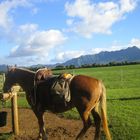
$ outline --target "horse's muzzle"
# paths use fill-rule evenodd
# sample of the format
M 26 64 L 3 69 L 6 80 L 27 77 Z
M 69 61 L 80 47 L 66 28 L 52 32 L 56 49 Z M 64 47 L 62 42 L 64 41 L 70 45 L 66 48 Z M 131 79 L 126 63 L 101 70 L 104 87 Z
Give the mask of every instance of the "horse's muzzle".
M 7 92 L 9 93 L 0 93 L 0 100 L 2 101 L 6 101 L 12 98 L 14 94 L 11 92 Z

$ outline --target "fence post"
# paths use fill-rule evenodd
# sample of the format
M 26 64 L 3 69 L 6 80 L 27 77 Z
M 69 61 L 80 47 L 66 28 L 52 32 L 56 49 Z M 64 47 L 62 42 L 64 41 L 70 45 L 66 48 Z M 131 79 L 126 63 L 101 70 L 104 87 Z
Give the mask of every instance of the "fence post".
M 13 131 L 15 135 L 19 135 L 19 127 L 18 114 L 18 110 L 17 97 L 17 88 L 16 90 L 17 86 L 13 87 L 14 88 L 13 91 L 14 89 L 13 94 L 13 96 L 11 100 L 11 105 L 12 119 L 12 123 Z

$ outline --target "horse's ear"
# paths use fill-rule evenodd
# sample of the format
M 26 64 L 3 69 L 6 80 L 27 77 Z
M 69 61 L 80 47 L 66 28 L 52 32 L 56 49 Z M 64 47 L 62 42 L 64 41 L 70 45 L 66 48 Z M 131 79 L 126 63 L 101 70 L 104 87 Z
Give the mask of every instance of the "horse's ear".
M 11 71 L 11 69 L 12 71 L 14 67 L 15 69 L 15 66 L 11 66 L 7 65 L 7 72 Z
M 10 67 L 11 66 L 7 65 L 7 72 L 10 71 Z

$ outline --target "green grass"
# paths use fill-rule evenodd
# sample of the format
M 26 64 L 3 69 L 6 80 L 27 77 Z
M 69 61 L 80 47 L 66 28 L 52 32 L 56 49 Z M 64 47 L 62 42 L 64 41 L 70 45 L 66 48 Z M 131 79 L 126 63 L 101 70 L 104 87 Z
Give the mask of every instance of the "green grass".
M 116 101 L 112 100 L 108 101 L 108 109 L 109 123 L 111 126 L 111 131 L 113 135 L 113 139 L 118 140 L 118 139 L 131 140 L 133 139 L 138 140 L 140 137 L 139 133 L 140 127 L 140 123 L 139 125 L 140 120 L 139 116 L 140 114 L 139 110 L 140 108 L 140 104 L 139 100 L 115 100 Z
M 140 65 L 131 65 L 127 66 L 119 66 L 109 67 L 89 68 L 77 69 L 58 71 L 54 71 L 55 73 L 59 73 L 67 71 L 72 73 L 76 75 L 77 74 L 81 74 L 90 76 L 95 77 L 102 80 L 104 83 L 107 89 L 107 97 L 108 117 L 109 125 L 113 139 L 114 140 L 140 140 Z M 61 115 L 65 117 L 70 118 L 79 119 L 79 115 L 76 110 L 75 108 L 62 114 Z M 19 107 L 29 107 L 24 96 L 20 96 L 19 98 L 18 96 L 18 103 Z M 9 108 L 10 102 L 6 104 Z
M 22 95 L 18 95 L 18 101 L 17 99 L 18 103 L 18 107 L 21 108 L 30 108 L 30 107 L 26 99 L 25 94 L 26 93 L 23 94 L 22 92 Z M 9 101 L 6 101 L 6 103 L 4 103 L 3 107 L 6 108 L 10 108 L 11 106 L 11 100 L 7 100 Z M 2 106 L 2 104 L 0 104 L 0 109 Z
M 13 140 L 13 136 L 12 132 L 8 132 L 10 133 L 6 133 L 0 134 L 0 140 Z
M 0 75 L 0 93 L 2 91 L 3 83 L 3 75 Z

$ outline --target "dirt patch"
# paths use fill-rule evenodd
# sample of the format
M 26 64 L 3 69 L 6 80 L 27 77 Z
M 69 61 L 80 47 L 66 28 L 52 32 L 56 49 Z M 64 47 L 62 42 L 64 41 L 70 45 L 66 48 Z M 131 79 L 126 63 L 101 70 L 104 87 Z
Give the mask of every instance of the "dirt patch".
M 82 121 L 80 120 L 75 120 L 62 118 L 58 116 L 55 114 L 48 112 L 46 112 L 44 116 L 45 116 L 45 124 L 48 135 L 48 139 L 51 140 L 74 140 L 82 128 Z M 19 109 L 19 126 L 20 132 L 19 136 L 15 136 L 14 135 L 13 140 L 36 140 L 36 139 L 38 135 L 38 125 L 37 120 L 32 110 L 28 109 Z M 4 110 L 8 112 L 7 125 L 5 126 L 0 128 L 0 134 L 13 132 L 12 131 L 11 118 L 11 111 L 10 109 L 6 109 Z M 91 127 L 86 134 L 85 139 L 91 140 L 93 139 L 94 131 L 94 127 Z

